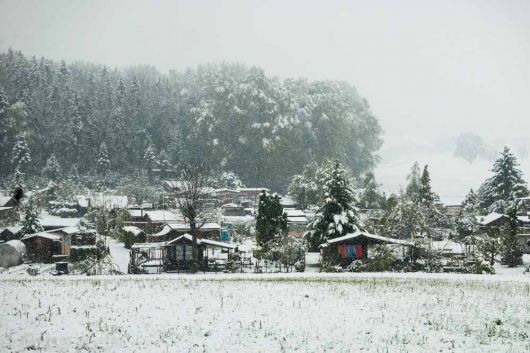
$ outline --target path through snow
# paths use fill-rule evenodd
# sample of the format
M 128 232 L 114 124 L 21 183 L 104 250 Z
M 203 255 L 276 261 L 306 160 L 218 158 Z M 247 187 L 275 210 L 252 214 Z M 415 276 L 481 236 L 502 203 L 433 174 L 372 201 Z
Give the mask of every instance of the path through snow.
M 123 243 L 111 238 L 107 238 L 107 242 L 113 261 L 118 267 L 121 272 L 126 273 L 128 268 L 129 258 L 129 250 L 125 248 Z

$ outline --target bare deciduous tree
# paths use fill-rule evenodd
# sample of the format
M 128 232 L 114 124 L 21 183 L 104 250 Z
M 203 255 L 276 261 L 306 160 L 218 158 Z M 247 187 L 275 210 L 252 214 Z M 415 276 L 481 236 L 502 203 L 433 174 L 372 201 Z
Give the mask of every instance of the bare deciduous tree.
M 198 230 L 205 224 L 205 205 L 209 197 L 210 184 L 211 182 L 210 171 L 207 165 L 203 163 L 197 163 L 185 166 L 181 169 L 180 176 L 180 182 L 174 193 L 177 205 L 186 222 L 189 222 L 192 239 L 193 253 L 193 259 L 196 265 L 194 270 L 198 270 L 198 246 L 197 242 Z

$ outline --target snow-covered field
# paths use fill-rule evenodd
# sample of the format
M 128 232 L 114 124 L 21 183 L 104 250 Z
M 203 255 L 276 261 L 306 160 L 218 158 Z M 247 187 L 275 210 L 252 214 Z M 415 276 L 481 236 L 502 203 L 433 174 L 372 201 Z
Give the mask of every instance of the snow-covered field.
M 373 352 L 530 352 L 530 276 L 482 276 L 411 274 L 285 274 L 281 275 L 207 275 L 189 276 L 163 275 L 153 276 L 0 278 L 0 352 L 36 351 L 53 352 L 270 352 L 288 351 L 311 352 L 333 351 L 344 352 L 360 351 Z

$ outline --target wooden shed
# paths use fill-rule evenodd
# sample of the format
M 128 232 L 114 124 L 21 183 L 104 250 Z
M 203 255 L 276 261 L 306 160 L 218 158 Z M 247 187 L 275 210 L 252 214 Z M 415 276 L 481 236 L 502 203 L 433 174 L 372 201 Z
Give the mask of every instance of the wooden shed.
M 191 235 L 186 233 L 170 241 L 165 244 L 163 253 L 164 265 L 164 271 L 182 271 L 191 270 L 191 266 L 193 263 L 193 240 Z M 219 259 L 209 260 L 210 253 L 207 250 L 215 248 L 220 249 L 227 254 L 226 259 L 230 258 L 231 253 L 237 251 L 237 245 L 203 238 L 204 239 L 197 239 L 198 247 L 198 257 L 199 269 L 206 272 L 219 263 L 214 262 Z
M 44 232 L 25 235 L 21 240 L 25 244 L 26 248 L 27 258 L 32 262 L 38 262 L 49 263 L 53 262 L 53 255 L 62 255 L 62 249 L 61 236 Z
M 369 246 L 375 245 L 390 244 L 402 247 L 403 252 L 410 252 L 415 246 L 414 242 L 398 239 L 390 238 L 366 232 L 358 231 L 358 232 L 347 234 L 346 235 L 328 240 L 325 244 L 321 245 L 322 253 L 324 259 L 334 259 L 338 258 L 343 261 L 350 262 L 354 260 L 362 260 L 368 258 Z

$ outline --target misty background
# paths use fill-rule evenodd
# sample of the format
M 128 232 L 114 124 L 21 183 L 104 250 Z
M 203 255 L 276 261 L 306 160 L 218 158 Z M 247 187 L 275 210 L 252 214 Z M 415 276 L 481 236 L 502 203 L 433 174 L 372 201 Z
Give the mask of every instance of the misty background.
M 530 2 L 524 1 L 375 1 L 156 1 L 0 1 L 0 51 L 21 50 L 25 54 L 70 62 L 85 61 L 121 68 L 134 65 L 150 65 L 163 71 L 184 69 L 208 62 L 235 61 L 264 68 L 268 76 L 342 80 L 352 83 L 369 103 L 384 131 L 384 143 L 379 152 L 382 160 L 375 171 L 386 192 L 394 192 L 405 183 L 405 176 L 414 161 L 430 166 L 434 190 L 448 203 L 460 202 L 470 187 L 476 188 L 488 175 L 493 160 L 503 145 L 509 145 L 521 163 L 526 177 L 530 176 L 530 104 Z

